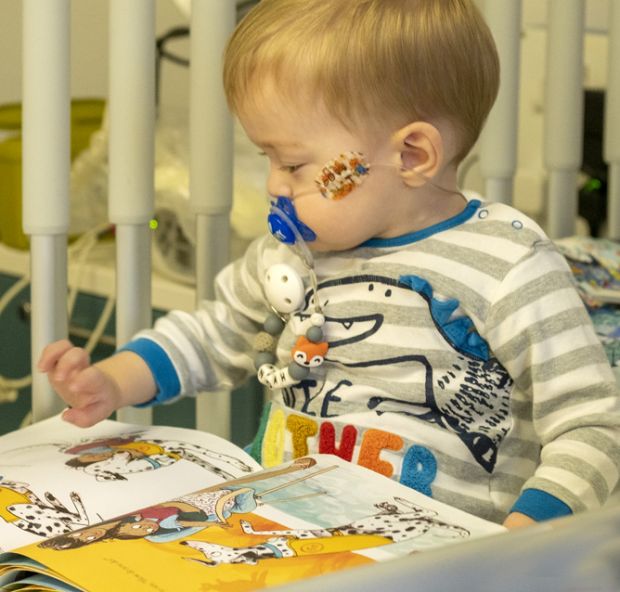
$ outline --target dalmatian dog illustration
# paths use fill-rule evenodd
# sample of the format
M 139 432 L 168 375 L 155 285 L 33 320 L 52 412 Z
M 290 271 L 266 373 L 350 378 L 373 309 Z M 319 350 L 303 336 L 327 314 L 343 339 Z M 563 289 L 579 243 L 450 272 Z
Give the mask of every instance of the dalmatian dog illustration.
M 185 558 L 210 567 L 225 564 L 256 565 L 259 560 L 267 559 L 293 557 L 297 553 L 289 546 L 290 538 L 282 537 L 272 537 L 263 543 L 246 547 L 230 547 L 207 542 L 187 540 L 180 543 L 200 552 L 204 555 L 205 560 L 193 558 Z
M 245 473 L 251 472 L 251 467 L 239 459 L 229 455 L 213 451 L 198 445 L 186 442 L 151 438 L 140 439 L 140 434 L 133 434 L 128 436 L 91 441 L 66 448 L 63 452 L 76 456 L 65 463 L 68 466 L 82 470 L 99 481 L 127 480 L 128 475 L 150 471 L 170 466 L 181 460 L 191 462 L 225 479 L 232 479 L 238 477 L 217 465 L 227 465 Z
M 375 505 L 380 512 L 344 525 L 326 528 L 267 531 L 255 531 L 249 522 L 241 520 L 240 525 L 245 534 L 270 537 L 263 543 L 245 547 L 229 547 L 201 541 L 185 541 L 181 543 L 201 552 L 204 556 L 204 560 L 191 559 L 209 566 L 214 566 L 222 564 L 239 564 L 254 565 L 260 560 L 270 558 L 282 558 L 296 556 L 296 552 L 289 544 L 291 540 L 313 539 L 352 535 L 374 535 L 383 537 L 395 543 L 412 539 L 421 536 L 431 530 L 449 538 L 467 538 L 470 534 L 467 529 L 438 520 L 435 512 L 415 505 L 399 497 L 394 497 L 396 503 L 384 502 Z
M 15 503 L 9 503 L 0 508 L 0 515 L 6 522 L 26 532 L 45 538 L 65 534 L 77 529 L 88 526 L 90 522 L 80 496 L 74 492 L 69 493 L 73 509 L 68 508 L 50 492 L 45 492 L 42 499 L 29 489 L 28 485 L 23 483 L 16 483 L 4 480 L 0 484 L 0 488 L 5 499 L 13 499 Z
M 307 539 L 346 535 L 376 535 L 385 537 L 396 543 L 418 537 L 432 529 L 436 529 L 451 538 L 466 538 L 470 533 L 466 529 L 435 519 L 436 512 L 415 505 L 399 497 L 394 497 L 396 503 L 384 502 L 375 505 L 380 511 L 373 515 L 340 526 L 325 528 L 270 531 L 255 531 L 247 521 L 240 521 L 242 529 L 245 534 L 292 537 L 296 539 Z

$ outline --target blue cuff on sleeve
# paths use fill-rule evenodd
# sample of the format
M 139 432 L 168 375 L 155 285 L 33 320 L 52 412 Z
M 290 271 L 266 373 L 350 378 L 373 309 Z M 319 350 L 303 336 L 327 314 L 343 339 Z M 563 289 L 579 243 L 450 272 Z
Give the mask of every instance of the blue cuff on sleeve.
M 559 499 L 544 491 L 535 489 L 528 489 L 523 491 L 521 495 L 512 507 L 511 512 L 519 512 L 528 516 L 537 522 L 569 515 L 573 513 L 570 507 Z
M 175 397 L 180 391 L 180 381 L 173 365 L 170 359 L 164 350 L 156 343 L 148 339 L 142 338 L 138 338 L 121 347 L 118 351 L 130 351 L 141 357 L 145 362 L 153 375 L 158 390 L 154 398 L 147 402 L 136 406 L 137 407 L 146 407 L 165 402 Z

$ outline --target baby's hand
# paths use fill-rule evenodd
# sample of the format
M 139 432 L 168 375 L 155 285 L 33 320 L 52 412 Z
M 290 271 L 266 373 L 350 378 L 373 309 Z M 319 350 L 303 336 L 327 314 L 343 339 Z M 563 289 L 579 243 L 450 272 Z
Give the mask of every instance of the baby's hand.
M 89 353 L 82 348 L 76 347 L 67 340 L 60 340 L 49 345 L 44 349 L 38 364 L 38 370 L 47 373 L 50 383 L 54 389 L 70 408 L 63 413 L 63 419 L 80 427 L 88 427 L 108 417 L 113 412 L 122 405 L 122 400 L 119 385 L 112 376 L 95 365 L 91 365 Z

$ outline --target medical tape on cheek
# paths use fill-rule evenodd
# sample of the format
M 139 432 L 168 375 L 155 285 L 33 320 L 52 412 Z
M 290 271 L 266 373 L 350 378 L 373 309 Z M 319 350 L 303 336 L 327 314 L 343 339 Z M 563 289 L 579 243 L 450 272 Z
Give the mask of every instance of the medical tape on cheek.
M 339 200 L 344 198 L 363 182 L 364 178 L 369 174 L 370 166 L 362 153 L 349 151 L 332 160 L 325 164 L 315 181 L 322 196 L 331 200 Z M 299 219 L 292 199 L 279 195 L 271 204 L 267 222 L 270 232 L 276 239 L 292 248 L 304 261 L 308 267 L 312 266 L 313 258 L 306 243 L 316 240 L 317 236 L 313 230 Z
M 271 202 L 267 223 L 270 233 L 279 241 L 291 247 L 302 259 L 308 267 L 312 267 L 313 257 L 306 243 L 316 240 L 317 236 L 313 230 L 299 219 L 293 201 L 289 197 L 279 196 Z M 341 154 L 339 157 L 327 162 L 315 180 L 322 196 L 331 200 L 340 200 L 347 196 L 354 188 L 362 183 L 363 179 L 370 172 L 370 167 L 362 153 L 352 151 Z
M 332 200 L 339 200 L 349 195 L 355 188 L 361 184 L 370 171 L 370 166 L 362 153 L 351 151 L 342 154 L 337 158 L 332 160 L 325 164 L 315 181 L 323 197 Z
M 377 162 L 369 163 L 364 154 L 359 152 L 350 151 L 342 154 L 325 165 L 314 180 L 324 198 L 332 200 L 340 200 L 346 197 L 363 182 L 370 172 L 371 168 L 384 167 L 392 169 L 405 170 L 404 166 L 388 163 L 381 163 Z M 431 178 L 413 168 L 408 170 L 421 181 L 446 194 L 458 195 L 468 202 L 466 197 L 458 190 L 443 187 L 434 182 Z

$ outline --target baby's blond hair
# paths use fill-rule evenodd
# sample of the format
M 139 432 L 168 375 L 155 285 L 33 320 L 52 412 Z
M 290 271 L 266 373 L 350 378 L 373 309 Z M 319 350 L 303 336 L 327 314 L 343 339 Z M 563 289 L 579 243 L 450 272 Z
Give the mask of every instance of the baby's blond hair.
M 304 93 L 323 100 L 330 112 L 348 127 L 376 125 L 377 121 L 404 125 L 422 119 L 444 118 L 454 126 L 459 142 L 455 162 L 462 160 L 476 141 L 496 97 L 499 81 L 499 62 L 492 35 L 472 0 L 262 0 L 240 23 L 228 43 L 224 63 L 224 87 L 230 107 L 235 113 L 260 85 L 261 80 L 269 79 L 281 94 L 294 100 Z

